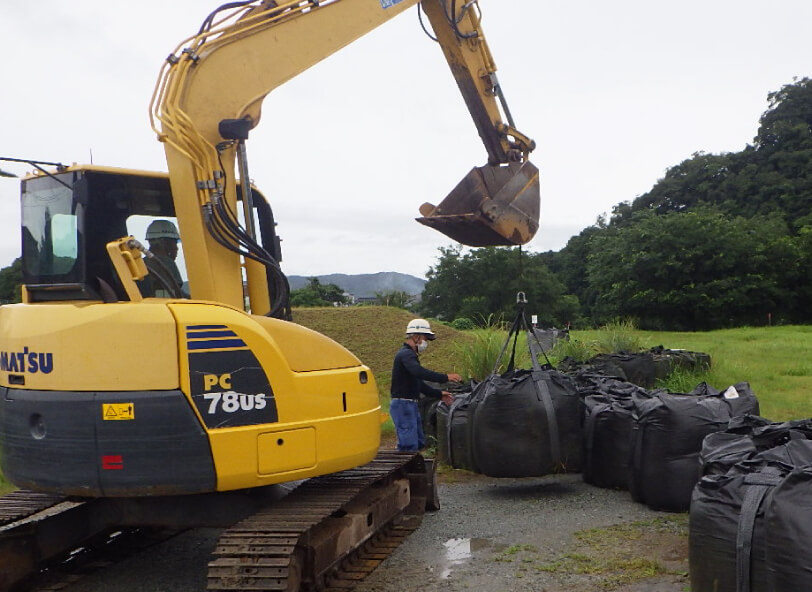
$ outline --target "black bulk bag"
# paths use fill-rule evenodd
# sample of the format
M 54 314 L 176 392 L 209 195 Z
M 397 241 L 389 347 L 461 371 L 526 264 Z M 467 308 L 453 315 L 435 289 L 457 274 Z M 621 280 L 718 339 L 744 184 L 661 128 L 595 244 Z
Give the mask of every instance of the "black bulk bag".
M 801 467 L 790 473 L 775 489 L 769 504 L 765 510 L 766 520 L 766 556 L 768 591 L 773 592 L 812 590 L 812 565 L 809 555 L 812 544 L 812 468 L 807 460 L 807 466 Z
M 582 403 L 573 380 L 569 377 L 552 369 L 510 371 L 502 375 L 492 375 L 473 392 L 471 407 L 472 427 L 471 434 L 473 463 L 476 471 L 492 477 L 522 477 L 539 476 L 557 472 L 578 472 L 581 467 L 581 425 Z
M 683 394 L 656 392 L 649 398 L 633 396 L 635 422 L 631 433 L 629 489 L 635 501 L 643 503 L 656 510 L 679 512 L 688 510 L 693 488 L 701 476 L 699 456 L 704 437 L 711 433 L 725 429 L 732 417 L 747 414 L 759 414 L 758 402 L 748 383 L 744 382 L 730 387 L 721 393 L 703 383 L 691 393 Z
M 469 438 L 473 470 L 494 477 L 521 477 L 540 476 L 555 472 L 579 471 L 581 463 L 581 432 L 582 404 L 574 379 L 555 370 L 550 366 L 542 345 L 524 316 L 524 292 L 517 295 L 518 312 L 495 363 L 493 372 L 472 393 L 468 415 L 470 423 Z M 515 370 L 514 366 L 519 333 L 524 329 L 533 370 Z M 502 359 L 512 340 L 512 350 L 506 373 L 498 374 Z M 541 354 L 548 363 L 543 368 L 538 361 Z
M 586 483 L 605 488 L 628 489 L 628 472 L 629 440 L 633 423 L 631 399 L 614 399 L 605 395 L 591 395 L 584 398 L 585 411 L 583 433 L 584 446 L 583 453 L 583 479 Z
M 469 410 L 471 393 L 465 393 L 455 396 L 450 406 L 443 402 L 439 403 L 437 407 L 437 421 L 438 455 L 441 461 L 456 469 L 474 470 L 471 458 L 469 435 Z
M 426 445 L 428 447 L 436 446 L 437 442 L 437 409 L 440 399 L 438 399 L 421 395 L 418 400 L 418 404 Z
M 760 508 L 764 496 L 770 495 L 785 468 L 756 463 L 750 460 L 735 466 L 740 470 L 732 470 L 725 474 L 702 477 L 693 491 L 690 510 L 689 545 L 691 592 L 741 592 L 736 580 L 746 578 L 753 591 L 766 592 L 766 578 L 763 519 L 756 520 L 752 511 L 745 515 L 745 521 L 741 526 L 743 534 L 739 535 L 742 506 L 752 507 L 755 503 Z M 738 564 L 743 569 L 742 576 L 737 576 Z M 742 545 L 737 554 L 737 542 Z
M 437 461 L 449 463 L 447 433 L 447 419 L 449 408 L 442 400 L 428 397 L 421 395 L 418 402 L 427 446 L 435 445 L 437 452 Z M 449 391 L 456 398 L 469 396 L 475 385 L 474 380 L 467 383 L 453 384 L 433 384 L 437 388 Z M 441 412 L 445 417 L 440 417 Z
M 710 369 L 711 365 L 711 358 L 707 353 L 684 350 L 665 349 L 663 346 L 657 346 L 648 351 L 653 356 L 655 365 L 657 367 L 658 378 L 666 377 L 674 371 L 678 369 L 693 372 L 706 371 Z
M 624 352 L 609 354 L 600 354 L 583 363 L 579 363 L 567 358 L 559 364 L 559 368 L 568 372 L 575 372 L 580 369 L 630 382 L 642 387 L 651 388 L 656 385 L 657 380 L 664 379 L 671 375 L 674 370 L 679 369 L 694 371 L 707 370 L 710 366 L 710 356 L 705 353 L 665 349 L 661 345 L 644 352 L 632 353 Z
M 812 462 L 812 440 L 794 440 L 783 445 L 760 452 L 751 458 L 737 463 L 725 473 L 705 476 L 697 484 L 692 495 L 690 511 L 689 549 L 691 592 L 792 592 L 812 589 L 808 566 L 808 550 L 810 543 L 812 518 L 809 467 Z
M 745 415 L 731 419 L 726 430 L 710 434 L 704 438 L 699 456 L 702 475 L 723 474 L 738 462 L 751 458 L 759 452 L 782 445 L 793 439 L 812 439 L 812 419 L 796 420 L 778 423 L 755 415 Z
M 588 363 L 599 373 L 609 376 L 613 376 L 643 387 L 654 387 L 657 375 L 653 356 L 649 353 L 621 353 L 611 354 L 600 354 L 591 359 Z
M 449 444 L 449 440 L 447 435 L 448 427 L 448 419 L 449 405 L 443 401 L 440 401 L 436 408 L 437 451 L 436 454 L 436 461 L 450 465 Z
M 649 396 L 646 390 L 636 385 L 611 378 L 602 377 L 587 387 L 580 386 L 584 381 L 578 380 L 580 393 L 584 402 L 583 439 L 583 481 L 599 487 L 621 489 L 628 489 L 629 451 L 631 431 L 634 424 L 632 394 L 644 397 Z

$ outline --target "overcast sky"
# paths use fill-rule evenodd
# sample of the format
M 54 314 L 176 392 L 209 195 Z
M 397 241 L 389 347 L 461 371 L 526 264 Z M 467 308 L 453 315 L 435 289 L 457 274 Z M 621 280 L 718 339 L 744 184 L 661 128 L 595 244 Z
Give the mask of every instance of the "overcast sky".
M 812 21 L 811 0 L 691 0 L 675 1 L 480 0 L 483 25 L 516 126 L 538 143 L 531 160 L 541 169 L 541 229 L 526 248 L 535 252 L 558 249 L 612 206 L 646 192 L 672 166 L 700 151 L 716 153 L 742 150 L 754 138 L 769 93 L 810 74 L 809 26 Z M 423 34 L 413 8 L 276 90 L 265 100 L 261 123 L 251 134 L 248 149 L 251 176 L 271 202 L 283 241 L 283 269 L 290 274 L 401 272 L 423 277 L 451 239 L 414 221 L 422 202 L 438 203 L 471 168 L 486 163 L 486 154 L 438 46 Z M 4 2 L 0 24 L 3 79 L 0 88 L 0 156 L 160 170 L 166 170 L 163 149 L 149 127 L 148 105 L 162 61 L 219 4 L 200 0 L 143 1 L 89 0 L 25 2 Z M 19 181 L 0 178 L 0 267 L 19 256 Z M 0 162 L 0 169 L 22 174 L 31 167 Z

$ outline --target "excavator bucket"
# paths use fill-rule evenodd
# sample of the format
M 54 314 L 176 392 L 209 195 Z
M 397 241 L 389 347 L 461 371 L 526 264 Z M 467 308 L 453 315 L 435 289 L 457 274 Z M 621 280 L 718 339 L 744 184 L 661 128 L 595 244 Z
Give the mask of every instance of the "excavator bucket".
M 425 202 L 419 209 L 421 216 L 416 221 L 439 231 L 458 242 L 473 247 L 519 245 L 529 242 L 538 230 L 540 197 L 539 171 L 530 161 L 501 166 L 489 165 L 473 168 L 438 206 Z

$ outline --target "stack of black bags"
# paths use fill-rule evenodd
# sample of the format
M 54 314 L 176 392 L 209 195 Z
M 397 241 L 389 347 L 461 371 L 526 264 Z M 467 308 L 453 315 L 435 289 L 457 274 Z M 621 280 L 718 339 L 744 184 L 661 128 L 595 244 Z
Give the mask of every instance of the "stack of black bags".
M 812 439 L 812 419 L 774 423 L 759 416 L 759 401 L 745 381 L 720 391 L 702 382 L 688 394 L 649 389 L 677 368 L 694 370 L 711 367 L 708 354 L 657 348 L 638 354 L 600 355 L 581 365 L 566 361 L 557 368 L 538 362 L 544 349 L 520 311 L 497 362 L 497 368 L 513 337 L 513 349 L 507 371 L 458 389 L 451 405 L 435 401 L 423 402 L 424 428 L 429 439 L 435 438 L 439 462 L 494 477 L 533 477 L 562 472 L 582 472 L 584 481 L 599 487 L 629 490 L 633 499 L 659 511 L 690 512 L 689 548 L 692 592 L 804 592 L 812 589 Z M 532 364 L 530 370 L 514 369 L 516 338 L 523 327 L 527 332 Z
M 703 382 L 689 393 L 670 393 L 664 390 L 651 391 L 615 378 L 591 374 L 580 374 L 578 378 L 585 404 L 584 434 L 585 462 L 584 480 L 598 486 L 630 490 L 633 499 L 657 510 L 680 512 L 689 510 L 692 490 L 701 476 L 699 458 L 703 440 L 707 435 L 725 429 L 732 418 L 747 414 L 758 414 L 759 407 L 757 399 L 745 381 L 720 392 Z

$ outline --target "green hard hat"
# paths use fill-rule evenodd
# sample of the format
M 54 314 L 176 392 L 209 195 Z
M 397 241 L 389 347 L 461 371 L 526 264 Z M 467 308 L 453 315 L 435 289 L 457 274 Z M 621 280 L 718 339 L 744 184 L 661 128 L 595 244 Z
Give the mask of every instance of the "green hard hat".
M 154 220 L 148 227 L 146 231 L 146 240 L 165 238 L 180 240 L 180 236 L 176 227 L 170 220 Z

